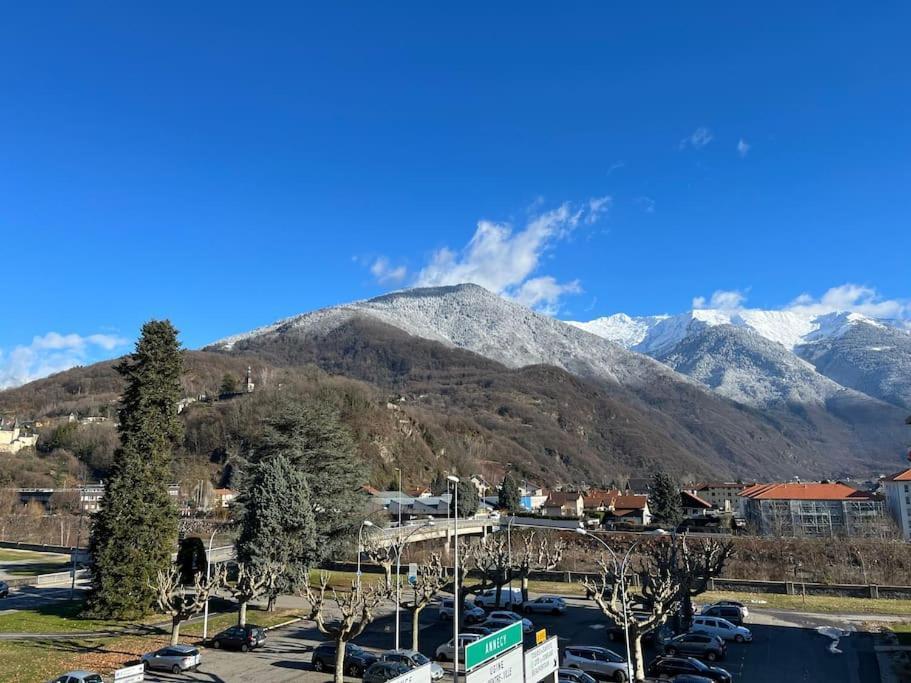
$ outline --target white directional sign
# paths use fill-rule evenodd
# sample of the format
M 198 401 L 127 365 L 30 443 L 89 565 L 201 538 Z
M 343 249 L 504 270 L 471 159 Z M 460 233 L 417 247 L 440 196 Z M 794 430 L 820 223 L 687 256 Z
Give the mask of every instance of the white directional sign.
M 142 683 L 144 680 L 144 664 L 138 664 L 119 669 L 114 672 L 114 683 Z
M 417 563 L 410 563 L 409 565 L 407 577 L 408 582 L 412 585 L 416 585 L 417 581 L 418 566 Z
M 558 645 L 556 637 L 551 637 L 535 647 L 527 651 L 524 656 L 525 670 L 525 683 L 538 683 L 557 671 L 559 664 Z
M 431 662 L 411 670 L 404 674 L 389 680 L 387 683 L 431 683 Z
M 465 683 L 523 683 L 523 667 L 522 646 L 517 646 L 492 660 L 467 673 L 465 677 Z

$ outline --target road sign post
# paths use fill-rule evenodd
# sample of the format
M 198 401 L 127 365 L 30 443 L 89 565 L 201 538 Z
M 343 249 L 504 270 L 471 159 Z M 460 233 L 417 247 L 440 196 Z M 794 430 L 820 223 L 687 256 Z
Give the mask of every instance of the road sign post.
M 523 641 L 522 622 L 518 621 L 508 626 L 468 644 L 465 649 L 465 670 L 469 671 L 517 646 L 521 646 Z
M 543 681 L 555 681 L 555 675 L 559 667 L 558 641 L 556 637 L 551 637 L 535 647 L 527 651 L 524 656 L 524 683 L 539 683 Z
M 139 664 L 126 667 L 114 671 L 114 683 L 142 683 L 144 680 L 144 676 L 145 668 L 143 664 Z

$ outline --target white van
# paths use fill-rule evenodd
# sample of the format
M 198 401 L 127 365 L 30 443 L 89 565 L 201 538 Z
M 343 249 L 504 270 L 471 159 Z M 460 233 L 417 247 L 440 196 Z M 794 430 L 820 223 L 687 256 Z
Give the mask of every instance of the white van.
M 478 594 L 475 598 L 475 604 L 480 607 L 487 608 L 493 608 L 504 607 L 509 608 L 513 607 L 520 608 L 523 602 L 521 589 L 515 588 L 511 589 L 505 586 L 500 589 L 500 599 L 497 603 L 497 591 L 495 588 L 486 590 Z

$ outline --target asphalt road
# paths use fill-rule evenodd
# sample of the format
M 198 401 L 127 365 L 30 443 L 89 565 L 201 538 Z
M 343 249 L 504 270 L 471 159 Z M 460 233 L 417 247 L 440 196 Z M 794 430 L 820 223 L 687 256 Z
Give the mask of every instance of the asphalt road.
M 25 610 L 31 610 L 46 604 L 62 601 L 68 601 L 70 597 L 70 585 L 68 581 L 63 583 L 37 587 L 33 586 L 12 587 L 8 598 L 0 598 L 0 614 L 8 611 Z M 88 589 L 88 583 L 81 581 L 76 584 L 76 591 L 82 591 Z
M 730 671 L 737 683 L 877 683 L 879 677 L 871 636 L 865 633 L 854 633 L 839 640 L 839 655 L 828 651 L 833 639 L 818 632 L 817 627 L 846 628 L 846 623 L 833 616 L 798 615 L 781 611 L 752 609 L 748 625 L 753 630 L 754 642 L 746 644 L 730 644 L 727 659 L 719 664 Z M 304 681 L 319 683 L 330 680 L 330 675 L 315 673 L 310 665 L 311 649 L 325 638 L 310 624 L 302 622 L 302 626 L 292 626 L 269 634 L 267 646 L 250 653 L 203 650 L 203 663 L 199 671 L 176 676 L 168 673 L 150 673 L 145 680 L 154 681 L 264 682 Z M 536 628 L 546 627 L 549 635 L 557 635 L 561 647 L 570 644 L 606 645 L 623 654 L 623 643 L 611 643 L 606 640 L 605 620 L 591 603 L 570 599 L 567 613 L 561 616 L 541 615 L 531 616 Z M 428 607 L 422 617 L 421 650 L 431 656 L 437 646 L 451 637 L 451 622 L 439 622 L 435 607 Z M 379 651 L 394 647 L 394 618 L 388 613 L 377 620 L 356 642 L 367 649 Z M 409 616 L 403 612 L 402 646 L 410 646 Z M 657 653 L 652 646 L 647 651 L 648 661 Z

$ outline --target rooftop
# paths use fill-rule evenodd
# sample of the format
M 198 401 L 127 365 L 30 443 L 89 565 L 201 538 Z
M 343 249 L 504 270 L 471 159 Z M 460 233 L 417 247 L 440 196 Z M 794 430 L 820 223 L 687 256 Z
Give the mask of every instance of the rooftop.
M 911 482 L 911 467 L 901 471 L 885 477 L 880 481 Z
M 786 483 L 756 484 L 749 487 L 740 493 L 742 497 L 759 500 L 836 500 L 867 499 L 871 498 L 872 494 L 860 491 L 839 482 L 831 483 L 819 482 L 809 482 L 807 483 Z
M 686 508 L 696 508 L 711 509 L 712 505 L 698 496 L 687 491 L 681 491 L 681 498 L 682 506 Z

